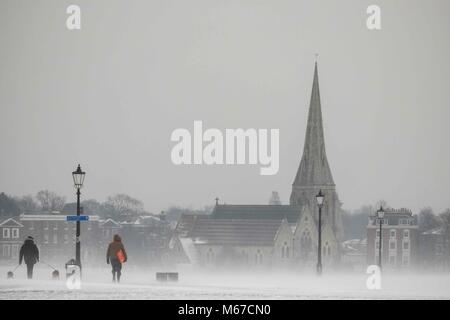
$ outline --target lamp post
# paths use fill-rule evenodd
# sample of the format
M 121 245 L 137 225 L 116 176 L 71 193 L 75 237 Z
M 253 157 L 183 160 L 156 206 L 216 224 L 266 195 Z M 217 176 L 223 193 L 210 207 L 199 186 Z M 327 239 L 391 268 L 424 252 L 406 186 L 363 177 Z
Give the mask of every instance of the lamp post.
M 381 271 L 382 265 L 382 222 L 385 213 L 383 208 L 380 204 L 380 209 L 377 210 L 376 215 L 379 221 L 379 258 L 378 265 Z
M 322 272 L 322 255 L 321 234 L 321 216 L 324 199 L 324 195 L 323 195 L 321 190 L 318 191 L 320 192 L 316 195 L 316 199 L 319 210 L 318 231 L 318 252 L 317 271 L 317 275 L 321 276 Z
M 82 188 L 84 180 L 85 174 L 86 173 L 81 170 L 81 168 L 79 164 L 76 170 L 77 171 L 72 172 L 73 179 L 74 183 L 74 187 L 75 187 L 77 191 L 76 196 L 77 194 L 77 216 L 79 217 L 81 213 L 80 200 L 80 196 L 81 194 L 80 189 Z M 81 269 L 80 246 L 80 220 L 77 220 L 76 225 L 76 263 L 80 268 Z

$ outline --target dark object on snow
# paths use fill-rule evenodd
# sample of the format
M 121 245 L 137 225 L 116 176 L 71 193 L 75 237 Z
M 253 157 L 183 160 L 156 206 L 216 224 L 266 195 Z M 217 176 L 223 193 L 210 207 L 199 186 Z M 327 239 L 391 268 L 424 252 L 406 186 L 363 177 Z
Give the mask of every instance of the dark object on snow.
M 168 275 L 168 280 L 170 281 L 177 282 L 178 280 L 178 273 L 176 272 L 169 272 Z
M 33 237 L 29 236 L 24 242 L 20 250 L 19 257 L 19 266 L 22 262 L 22 260 L 24 260 L 26 265 L 27 265 L 27 273 L 28 279 L 32 279 L 33 275 L 33 270 L 34 264 L 38 262 L 39 260 L 39 251 L 33 240 L 34 240 Z
M 7 279 L 13 279 L 14 277 L 14 273 L 16 269 L 21 265 L 19 263 L 12 271 L 8 271 L 7 274 Z
M 161 272 L 157 272 L 156 275 L 156 280 L 162 282 L 166 282 L 168 278 L 167 275 L 167 273 Z
M 178 273 L 176 272 L 157 272 L 156 275 L 156 280 L 162 282 L 170 281 L 173 282 L 177 282 L 178 280 Z
M 52 273 L 52 279 L 55 280 L 59 280 L 60 276 L 59 272 L 58 270 L 54 270 Z

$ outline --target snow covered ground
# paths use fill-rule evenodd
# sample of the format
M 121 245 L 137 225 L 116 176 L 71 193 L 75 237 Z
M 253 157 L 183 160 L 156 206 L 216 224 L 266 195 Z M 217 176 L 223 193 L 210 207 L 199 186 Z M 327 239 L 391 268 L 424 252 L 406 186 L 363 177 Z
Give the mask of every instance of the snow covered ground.
M 82 286 L 80 290 L 70 290 L 66 287 L 64 270 L 60 269 L 61 280 L 55 281 L 51 280 L 51 271 L 48 267 L 38 266 L 35 272 L 35 280 L 27 280 L 24 265 L 16 270 L 14 279 L 7 279 L 6 273 L 10 268 L 0 267 L 0 299 L 187 299 L 337 299 L 450 299 L 450 274 L 415 274 L 411 273 L 395 274 L 383 274 L 381 290 L 368 290 L 366 286 L 367 275 L 363 272 L 359 273 L 325 274 L 319 278 L 312 274 L 290 274 L 282 271 L 267 273 L 260 273 L 236 274 L 232 272 L 216 274 L 179 271 L 179 281 L 175 283 L 161 283 L 156 281 L 154 271 L 148 272 L 142 270 L 124 267 L 122 283 L 118 284 L 113 284 L 110 279 L 111 275 L 108 267 L 96 269 L 84 269 Z

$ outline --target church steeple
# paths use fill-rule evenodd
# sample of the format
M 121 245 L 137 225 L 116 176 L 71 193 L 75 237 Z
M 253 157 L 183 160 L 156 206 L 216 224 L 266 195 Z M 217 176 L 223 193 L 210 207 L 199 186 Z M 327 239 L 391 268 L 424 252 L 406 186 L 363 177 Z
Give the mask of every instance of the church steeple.
M 290 204 L 297 206 L 308 207 L 314 217 L 316 224 L 318 221 L 318 208 L 316 200 L 316 196 L 320 189 L 324 196 L 324 200 L 322 210 L 322 224 L 329 227 L 333 230 L 336 241 L 336 248 L 339 248 L 339 242 L 342 238 L 343 230 L 341 216 L 341 204 L 336 192 L 336 188 L 328 162 L 325 149 L 324 132 L 323 128 L 319 84 L 317 61 L 315 62 L 314 74 L 305 139 L 303 153 L 301 160 L 292 188 L 290 199 Z M 337 249 L 335 257 L 338 259 L 340 255 L 339 249 Z
M 318 75 L 317 60 L 315 66 L 313 83 L 310 102 L 308 119 L 303 154 L 293 185 L 293 186 L 304 187 L 334 186 L 334 182 L 328 162 L 325 150 L 325 146 L 323 128 L 321 106 L 319 84 Z

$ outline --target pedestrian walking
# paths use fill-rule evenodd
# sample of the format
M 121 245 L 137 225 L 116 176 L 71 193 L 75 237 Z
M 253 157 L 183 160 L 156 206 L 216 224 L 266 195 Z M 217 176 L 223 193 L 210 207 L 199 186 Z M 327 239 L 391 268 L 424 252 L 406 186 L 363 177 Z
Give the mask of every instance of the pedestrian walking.
M 38 261 L 39 263 L 39 251 L 35 243 L 34 242 L 34 238 L 30 236 L 28 236 L 21 248 L 20 250 L 19 257 L 19 265 L 21 265 L 23 259 L 27 267 L 27 275 L 28 279 L 32 279 L 33 277 L 33 270 L 34 266 Z
M 121 238 L 118 234 L 114 234 L 113 240 L 109 245 L 107 251 L 106 257 L 107 261 L 107 264 L 111 263 L 112 268 L 113 282 L 120 282 L 121 272 L 122 268 L 122 264 L 127 261 L 127 255 L 123 244 Z

